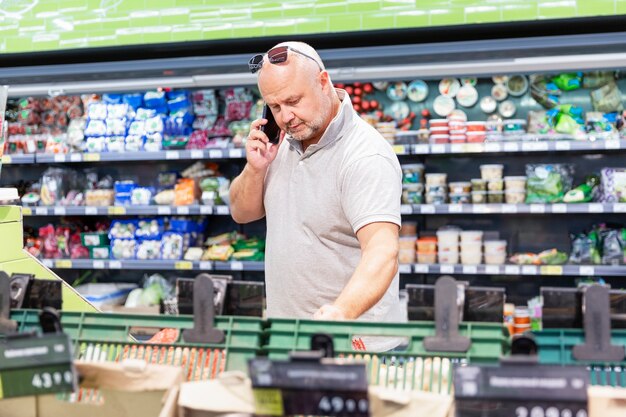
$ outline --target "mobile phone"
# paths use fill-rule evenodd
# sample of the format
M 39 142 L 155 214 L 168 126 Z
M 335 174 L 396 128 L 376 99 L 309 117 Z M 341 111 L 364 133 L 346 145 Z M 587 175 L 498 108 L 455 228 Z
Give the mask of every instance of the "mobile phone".
M 267 119 L 267 124 L 260 126 L 260 130 L 264 132 L 267 136 L 270 143 L 274 144 L 278 144 L 280 139 L 281 129 L 277 124 L 275 119 L 271 111 L 266 104 L 263 108 L 262 118 Z

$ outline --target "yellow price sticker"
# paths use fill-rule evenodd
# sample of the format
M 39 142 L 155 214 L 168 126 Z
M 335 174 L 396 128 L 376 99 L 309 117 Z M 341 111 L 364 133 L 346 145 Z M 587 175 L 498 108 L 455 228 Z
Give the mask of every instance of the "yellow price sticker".
M 262 389 L 258 388 L 253 390 L 254 401 L 255 405 L 255 413 L 261 415 L 280 416 L 284 415 L 282 392 L 278 389 Z
M 73 268 L 72 267 L 72 261 L 70 260 L 57 260 L 55 263 L 56 268 L 69 269 Z
M 193 263 L 189 261 L 178 261 L 177 263 L 176 261 L 174 268 L 177 270 L 189 270 L 193 269 Z
M 403 145 L 394 145 L 393 148 L 394 153 L 399 154 L 401 155 L 405 153 L 405 146 Z
M 108 207 L 108 214 L 111 215 L 125 215 L 126 213 L 126 209 L 125 207 L 117 206 L 110 206 L 112 207 Z
M 25 216 L 31 216 L 32 214 L 32 209 L 27 207 L 23 207 L 22 210 L 22 215 Z
M 544 266 L 540 267 L 540 274 L 543 275 L 559 275 L 557 276 L 563 275 L 563 268 L 562 266 L 554 265 L 547 265 L 549 266 Z
M 0 400 L 3 399 L 3 388 L 2 381 L 2 377 L 0 374 Z
M 101 160 L 101 155 L 98 153 L 87 153 L 83 155 L 83 160 L 87 162 L 97 162 Z
M 9 155 L 3 155 L 2 158 L 2 163 L 7 164 L 11 164 L 12 162 L 12 157 Z

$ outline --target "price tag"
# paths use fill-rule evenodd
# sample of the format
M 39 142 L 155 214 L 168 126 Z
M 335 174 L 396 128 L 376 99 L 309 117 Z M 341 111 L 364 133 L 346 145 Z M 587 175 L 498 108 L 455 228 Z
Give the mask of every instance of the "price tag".
M 412 214 L 413 213 L 413 209 L 411 205 L 406 204 L 402 204 L 401 207 L 401 211 L 400 209 L 401 214 L 408 215 Z
M 477 274 L 477 266 L 473 266 L 472 264 L 471 266 L 465 265 L 467 266 L 463 266 L 463 274 L 470 275 Z
M 541 266 L 540 269 L 540 274 L 543 275 L 548 275 L 559 276 L 563 275 L 563 268 L 562 266 L 554 265 L 548 265 L 546 266 Z
M 109 215 L 125 215 L 126 213 L 126 208 L 122 206 L 110 206 L 112 207 L 108 207 L 107 211 Z
M 414 145 L 414 153 L 417 154 L 423 155 L 424 154 L 429 154 L 430 152 L 430 150 L 429 145 L 423 144 L 417 144 L 419 145 Z
M 430 266 L 427 264 L 415 264 L 414 267 L 414 272 L 417 273 L 428 274 L 430 270 Z
M 243 149 L 230 149 L 229 152 L 229 157 L 235 159 L 243 158 L 244 156 L 244 154 Z
M 48 209 L 45 207 L 37 207 L 35 210 L 36 215 L 43 216 L 47 215 L 48 213 Z
M 200 205 L 200 214 L 205 215 L 211 215 L 213 212 L 213 207 L 211 206 L 202 205 L 201 207 Z
M 213 159 L 217 159 L 222 158 L 222 151 L 218 149 L 213 149 L 209 150 L 209 158 Z
M 105 262 L 100 260 L 94 260 L 92 265 L 93 269 L 105 269 Z
M 505 143 L 504 146 L 504 151 L 507 152 L 518 152 L 519 150 L 519 144 L 514 142 L 510 143 Z
M 71 269 L 73 265 L 71 260 L 58 260 L 56 261 L 55 262 L 55 267 L 61 269 Z
M 566 204 L 553 204 L 551 208 L 552 208 L 552 213 L 567 213 L 568 209 Z
M 547 151 L 548 149 L 548 143 L 546 142 L 528 142 L 522 144 L 522 150 L 525 151 Z
M 171 207 L 167 206 L 159 206 L 157 209 L 157 210 L 158 215 L 171 215 L 172 211 Z
M 474 204 L 472 207 L 472 212 L 475 214 L 482 214 L 489 213 L 490 210 L 489 209 L 487 205 L 483 204 Z
M 555 144 L 555 150 L 560 151 L 567 151 L 571 150 L 571 145 L 569 141 L 557 141 Z
M 602 213 L 604 212 L 604 208 L 603 204 L 599 203 L 590 203 L 588 206 L 588 212 L 591 213 Z
M 446 145 L 440 144 L 433 144 L 435 145 L 431 145 L 431 153 L 436 154 L 441 154 L 446 153 Z
M 406 153 L 406 149 L 404 145 L 394 145 L 393 148 L 394 153 L 395 153 L 398 155 L 405 155 Z
M 579 275 L 583 276 L 587 276 L 591 277 L 595 276 L 595 268 L 592 266 L 580 266 L 579 269 Z
M 516 205 L 512 204 L 503 204 L 502 207 L 502 213 L 511 214 L 513 214 L 518 213 L 518 209 Z
M 113 260 L 109 262 L 109 269 L 120 269 L 122 268 L 122 264 L 121 261 L 120 261 Z
M 488 142 L 486 143 L 485 144 L 485 151 L 487 152 L 491 152 L 498 153 L 502 151 L 502 146 L 500 143 Z
M 221 215 L 229 215 L 230 213 L 229 206 L 216 206 L 216 214 Z
M 468 143 L 465 147 L 466 152 L 471 153 L 483 153 L 485 149 L 484 148 L 484 144 L 480 143 Z
M 521 271 L 522 275 L 530 275 L 534 276 L 538 274 L 538 269 L 536 266 L 532 265 L 524 265 L 526 266 L 522 266 Z
M 451 213 L 462 213 L 463 211 L 463 205 L 461 204 L 450 204 L 448 207 L 448 212 Z
M 82 160 L 82 154 L 78 153 L 74 153 L 70 154 L 70 161 L 73 162 L 81 162 Z
M 619 140 L 606 140 L 604 144 L 605 145 L 605 149 L 620 149 L 621 145 Z
M 213 269 L 212 264 L 210 261 L 201 261 L 199 264 L 199 269 L 202 271 L 209 271 Z
M 52 268 L 53 266 L 54 265 L 52 260 L 48 259 L 43 259 L 45 260 L 42 260 L 43 265 L 47 267 L 48 268 Z
M 546 208 L 545 204 L 531 204 L 530 207 L 530 212 L 533 213 L 538 214 L 542 214 L 546 212 Z
M 11 164 L 12 162 L 12 157 L 9 155 L 3 155 L 1 160 L 3 164 Z
M 516 265 L 506 265 L 504 271 L 505 274 L 508 275 L 519 275 L 520 273 L 520 267 Z
M 496 265 L 487 265 L 485 268 L 486 275 L 487 274 L 492 275 L 496 275 L 500 273 L 500 267 Z
M 203 159 L 204 157 L 204 152 L 201 150 L 191 150 L 190 154 L 190 158 L 193 159 Z
M 425 204 L 420 206 L 420 212 L 423 214 L 434 214 L 436 211 L 435 206 L 431 204 Z
M 62 216 L 66 215 L 66 208 L 64 207 L 54 207 L 54 215 L 58 216 Z
M 179 270 L 192 270 L 193 268 L 193 263 L 189 261 L 176 261 L 174 265 L 174 269 Z
M 626 213 L 626 203 L 615 203 L 613 206 L 613 211 L 616 213 Z
M 32 214 L 32 209 L 27 207 L 23 207 L 22 210 L 22 215 L 25 216 L 31 216 Z
M 400 264 L 398 268 L 398 272 L 401 274 L 409 274 L 412 272 L 411 269 L 411 265 L 409 264 Z
M 231 269 L 231 270 L 236 271 L 242 271 L 243 269 L 243 263 L 238 261 L 233 261 L 230 263 Z
M 440 268 L 440 272 L 443 274 L 453 274 L 455 270 L 454 266 L 452 265 L 441 265 Z
M 180 159 L 180 153 L 177 151 L 166 151 L 165 156 L 166 160 L 175 160 Z
M 54 162 L 61 163 L 67 162 L 66 161 L 66 155 L 62 154 L 58 154 L 54 155 Z
M 98 210 L 97 207 L 85 207 L 85 214 L 88 215 L 96 215 L 98 214 Z
M 185 206 L 181 206 L 183 207 L 177 207 L 177 209 L 176 210 L 178 215 L 188 215 L 189 213 L 189 208 Z
M 98 153 L 87 153 L 83 155 L 83 160 L 87 162 L 97 162 L 101 160 L 101 155 Z
M 452 144 L 451 143 L 450 148 L 451 153 L 465 153 L 466 151 L 465 145 L 463 144 Z

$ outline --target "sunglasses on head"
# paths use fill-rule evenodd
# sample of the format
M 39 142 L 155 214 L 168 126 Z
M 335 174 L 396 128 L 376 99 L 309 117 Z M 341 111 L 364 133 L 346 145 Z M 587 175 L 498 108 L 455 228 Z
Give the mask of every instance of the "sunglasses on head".
M 279 46 L 269 50 L 267 53 L 268 61 L 272 64 L 278 64 L 286 62 L 288 57 L 288 50 L 299 54 L 315 62 L 321 72 L 323 69 L 317 60 L 311 56 L 292 47 L 286 46 Z M 251 73 L 255 73 L 261 69 L 264 61 L 264 54 L 257 54 L 250 59 L 248 65 Z

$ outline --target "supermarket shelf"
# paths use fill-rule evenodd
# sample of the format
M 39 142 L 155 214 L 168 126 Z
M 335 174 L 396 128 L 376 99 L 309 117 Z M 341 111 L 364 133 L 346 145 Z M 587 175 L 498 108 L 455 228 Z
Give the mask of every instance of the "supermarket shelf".
M 569 204 L 558 203 L 554 204 L 451 204 L 435 205 L 431 204 L 411 205 L 402 204 L 401 209 L 401 214 L 407 215 L 414 214 L 428 215 L 437 214 L 558 214 L 603 213 L 607 214 L 612 213 L 626 213 L 626 203 L 587 203 Z
M 3 165 L 8 165 L 29 164 L 35 164 L 35 154 L 23 154 L 21 155 L 3 155 L 1 160 Z
M 626 149 L 626 140 L 605 140 L 589 141 L 560 140 L 542 141 L 530 140 L 528 141 L 512 141 L 477 143 L 455 144 L 419 144 L 411 145 L 411 153 L 418 155 L 430 155 L 492 153 L 514 153 L 537 152 L 559 152 L 582 151 L 608 151 Z
M 124 206 L 90 207 L 23 207 L 22 212 L 24 216 L 113 216 L 136 215 L 230 215 L 229 207 L 224 205 L 218 206 L 199 205 L 181 206 L 163 206 L 149 205 L 147 206 Z
M 244 149 L 238 148 L 212 148 L 214 149 L 190 150 L 173 150 L 150 152 L 145 151 L 139 152 L 114 152 L 92 153 L 50 154 L 36 154 L 35 159 L 36 163 L 67 163 L 90 162 L 105 162 L 110 161 L 114 162 L 125 161 L 151 161 L 174 160 L 211 159 L 238 159 L 244 157 Z
M 626 266 L 592 265 L 546 265 L 542 266 L 528 265 L 462 265 L 422 264 L 406 265 L 411 267 L 413 272 L 421 274 L 432 274 L 489 275 L 513 275 L 518 276 L 522 275 L 535 276 L 560 276 L 564 275 L 571 276 L 626 276 Z
M 216 270 L 225 271 L 229 270 L 233 271 L 240 270 L 245 271 L 258 270 L 262 271 L 264 267 L 264 262 L 221 262 L 217 263 L 210 261 L 161 260 L 111 260 L 75 259 L 45 259 L 41 262 L 49 268 L 56 269 L 112 269 L 141 270 L 178 270 L 209 271 Z M 215 266 L 219 263 L 219 267 Z

